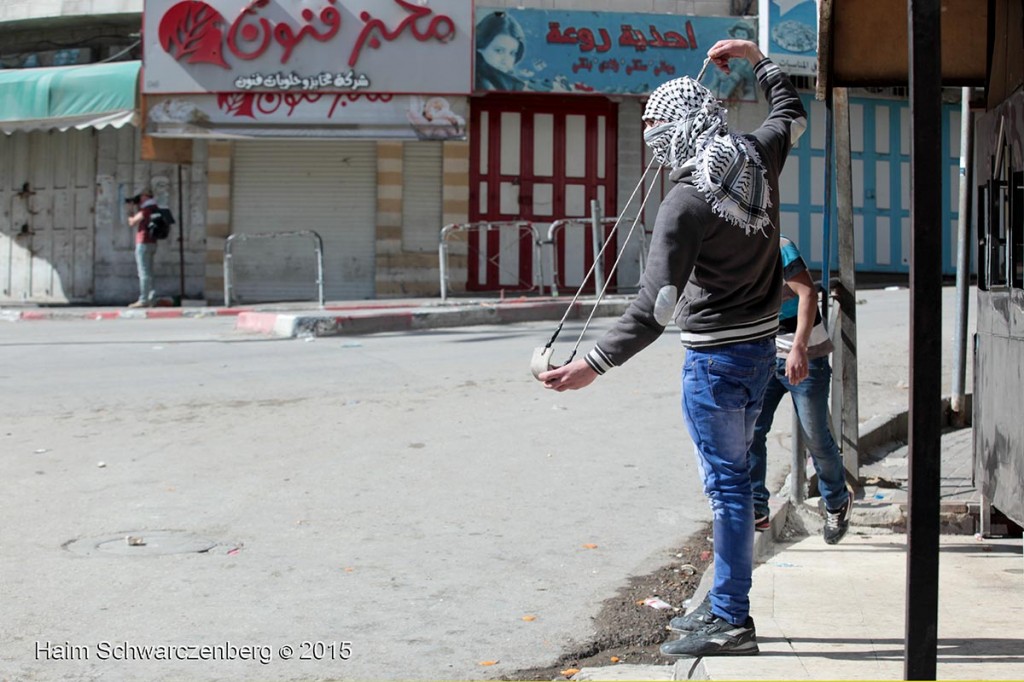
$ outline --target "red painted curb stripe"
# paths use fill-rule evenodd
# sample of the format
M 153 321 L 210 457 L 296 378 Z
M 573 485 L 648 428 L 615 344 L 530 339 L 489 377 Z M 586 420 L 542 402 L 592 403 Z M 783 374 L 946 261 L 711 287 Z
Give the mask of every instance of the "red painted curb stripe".
M 147 310 L 145 317 L 148 319 L 156 319 L 179 318 L 183 316 L 183 311 L 180 309 L 168 309 L 166 310 Z
M 236 323 L 236 329 L 255 331 L 263 333 L 273 332 L 278 315 L 275 313 L 263 313 L 243 312 L 238 315 L 238 319 Z

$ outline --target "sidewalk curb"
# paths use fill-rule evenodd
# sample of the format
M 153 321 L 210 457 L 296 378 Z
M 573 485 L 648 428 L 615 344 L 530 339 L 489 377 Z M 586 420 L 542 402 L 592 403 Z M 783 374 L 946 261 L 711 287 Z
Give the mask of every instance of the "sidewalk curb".
M 0 310 L 0 320 L 14 322 L 27 321 L 114 320 L 202 318 L 226 316 L 236 316 L 246 311 L 241 308 L 210 308 L 206 307 L 184 308 L 167 306 L 142 309 L 68 310 L 54 309 Z
M 559 301 L 481 304 L 474 305 L 354 310 L 342 314 L 332 311 L 295 313 L 244 311 L 237 316 L 236 329 L 287 338 L 332 336 L 417 331 L 430 329 L 480 325 L 495 325 L 560 319 L 568 311 L 568 319 L 583 319 L 593 312 L 594 316 L 604 317 L 621 315 L 628 305 L 628 300 L 603 300 L 595 306 L 593 301 L 581 301 L 571 304 Z

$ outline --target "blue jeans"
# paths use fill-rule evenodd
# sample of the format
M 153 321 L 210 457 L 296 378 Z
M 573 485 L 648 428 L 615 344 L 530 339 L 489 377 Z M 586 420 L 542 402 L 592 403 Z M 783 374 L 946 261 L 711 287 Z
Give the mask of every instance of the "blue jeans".
M 709 500 L 713 514 L 714 556 L 714 583 L 710 593 L 712 612 L 734 624 L 743 624 L 749 613 L 749 594 L 753 564 L 753 509 L 748 454 L 767 381 L 774 365 L 775 349 L 774 337 L 757 341 L 703 349 L 687 349 L 682 374 L 682 407 L 687 426 L 694 443 L 705 493 Z
M 154 261 L 157 245 L 155 244 L 140 243 L 136 245 L 135 253 L 139 282 L 140 291 L 139 302 L 152 302 L 155 298 L 155 291 L 153 287 L 153 277 Z
M 848 499 L 843 461 L 830 429 L 828 410 L 831 370 L 827 356 L 808 360 L 808 377 L 794 387 L 785 376 L 786 359 L 776 358 L 775 370 L 766 387 L 762 412 L 756 423 L 753 442 L 749 454 L 751 479 L 755 512 L 759 515 L 767 514 L 769 494 L 765 484 L 766 474 L 766 439 L 772 425 L 775 411 L 784 395 L 789 392 L 802 430 L 805 443 L 812 457 L 813 464 L 818 476 L 819 491 L 828 509 L 837 511 Z

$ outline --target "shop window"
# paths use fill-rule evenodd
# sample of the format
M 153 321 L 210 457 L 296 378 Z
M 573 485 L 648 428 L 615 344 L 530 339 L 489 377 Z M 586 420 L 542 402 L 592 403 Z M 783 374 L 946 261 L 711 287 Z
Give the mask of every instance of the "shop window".
M 1022 173 L 1010 171 L 1010 150 L 1004 139 L 1000 134 L 1000 142 L 993 166 L 992 179 L 980 191 L 979 214 L 979 232 L 983 269 L 983 289 L 1006 288 L 1011 282 L 1020 280 L 1014 269 L 1013 247 L 1015 238 L 1019 243 L 1021 229 L 1013 227 L 1015 223 L 1019 225 L 1024 214 L 1024 200 L 1019 189 Z
M 1010 208 L 1010 219 L 1008 225 L 1009 256 L 1008 271 L 1011 287 L 1024 290 L 1024 172 L 1018 171 L 1010 174 L 1009 202 Z
M 976 261 L 979 267 L 978 287 L 983 290 L 989 290 L 988 243 L 989 220 L 988 220 L 990 196 L 990 189 L 989 184 L 977 186 L 977 214 L 976 218 L 977 232 L 977 248 Z

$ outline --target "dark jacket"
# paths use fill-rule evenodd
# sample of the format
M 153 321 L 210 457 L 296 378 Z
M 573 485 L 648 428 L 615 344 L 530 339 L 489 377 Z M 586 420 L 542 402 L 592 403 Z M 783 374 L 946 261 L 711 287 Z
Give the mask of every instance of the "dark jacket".
M 623 315 L 586 357 L 588 364 L 599 373 L 621 364 L 658 338 L 671 320 L 680 326 L 683 345 L 689 348 L 713 347 L 771 337 L 777 332 L 782 275 L 779 251 L 778 179 L 791 146 L 806 127 L 806 113 L 795 89 L 777 66 L 766 58 L 753 68 L 770 106 L 770 113 L 760 127 L 744 137 L 753 141 L 766 171 L 771 203 L 769 214 L 772 224 L 767 237 L 758 233 L 750 234 L 715 214 L 701 192 L 693 184 L 690 171 L 682 168 L 669 175 L 674 184 L 659 207 L 640 291 Z

